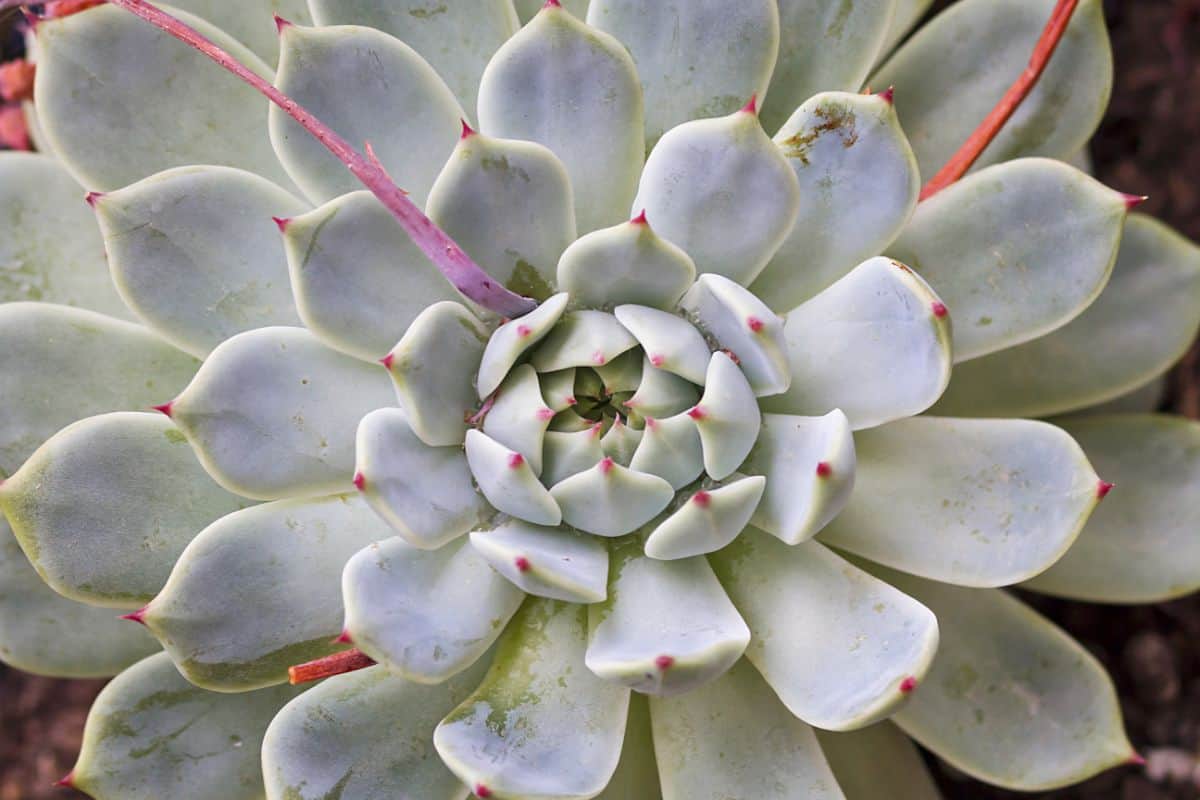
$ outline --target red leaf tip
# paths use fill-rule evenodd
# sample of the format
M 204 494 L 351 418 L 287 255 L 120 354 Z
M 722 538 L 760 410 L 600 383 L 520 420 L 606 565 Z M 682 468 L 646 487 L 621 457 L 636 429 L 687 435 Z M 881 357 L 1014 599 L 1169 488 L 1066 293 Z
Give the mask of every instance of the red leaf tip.
M 605 457 L 599 462 L 598 466 L 601 473 L 605 475 L 609 474 L 612 470 L 615 462 L 611 457 Z
M 674 665 L 675 661 L 674 657 L 665 654 L 658 656 L 655 660 L 655 666 L 661 671 L 665 671 L 669 669 Z
M 932 312 L 937 319 L 944 319 L 948 314 L 948 309 L 945 304 L 939 301 L 932 303 L 931 308 Z
M 52 784 L 55 788 L 74 788 L 75 784 L 75 770 L 73 769 L 66 775 Z
M 352 638 L 350 632 L 347 630 L 343 630 L 333 641 L 334 644 L 352 644 Z
M 461 131 L 460 140 L 465 140 L 478 133 L 474 130 L 465 119 L 460 119 L 461 125 Z
M 755 333 L 761 332 L 765 326 L 765 324 L 760 318 L 753 316 L 747 317 L 747 324 L 751 331 Z
M 756 115 L 758 110 L 757 103 L 757 93 L 753 93 L 746 105 L 742 107 L 741 112 Z
M 525 460 L 522 454 L 517 452 L 514 452 L 509 455 L 507 462 L 510 469 L 516 469 L 520 467 L 524 464 Z
M 524 573 L 530 570 L 531 566 L 530 561 L 525 556 L 519 556 L 514 559 L 514 564 L 519 572 Z
M 358 470 L 353 477 L 353 484 L 357 490 L 361 492 L 365 489 L 366 481 L 364 473 Z
M 277 14 L 273 16 L 278 33 L 281 34 L 289 27 L 293 27 L 293 23 Z
M 652 366 L 657 367 L 662 367 L 665 362 L 665 357 L 660 354 L 653 354 L 649 356 L 649 360 Z
M 631 220 L 631 224 L 641 226 L 648 226 L 647 212 L 644 208 L 638 215 Z
M 903 679 L 899 687 L 900 692 L 907 695 L 913 692 L 917 687 L 917 681 L 914 677 L 910 676 Z
M 822 478 L 826 478 L 833 474 L 833 468 L 828 462 L 822 461 L 817 464 L 816 469 L 816 474 Z
M 146 625 L 145 619 L 148 608 L 148 606 L 132 613 L 120 616 L 119 619 L 131 621 L 144 625 Z
M 1138 195 L 1123 193 L 1121 195 L 1127 210 L 1131 210 L 1145 202 L 1149 199 L 1149 195 Z
M 170 418 L 173 416 L 173 400 L 164 404 L 151 406 L 152 409 L 161 413 Z
M 543 9 L 554 8 L 561 8 L 561 4 L 560 0 L 546 0 Z
M 1110 493 L 1116 484 L 1101 480 L 1097 486 L 1096 493 L 1097 499 L 1102 500 Z
M 699 508 L 709 508 L 711 501 L 711 495 L 705 491 L 698 491 L 692 496 L 692 500 Z
M 552 408 L 544 407 L 546 408 L 539 409 L 536 414 L 537 418 L 541 421 L 547 421 L 551 420 L 556 416 L 556 412 Z
M 1147 762 L 1146 758 L 1134 751 L 1129 757 L 1126 762 L 1127 765 L 1140 767 L 1145 766 Z
M 391 370 L 394 362 L 395 356 L 391 353 L 390 353 L 378 361 L 388 370 Z
M 106 194 L 102 192 L 90 191 L 85 195 L 85 201 L 90 207 L 95 208 L 98 201 L 102 199 Z
M 699 421 L 704 420 L 708 413 L 700 406 L 698 404 L 686 412 L 688 416 L 694 420 Z
M 281 233 L 286 233 L 288 226 L 292 223 L 292 218 L 274 217 L 273 215 L 272 219 Z
M 477 784 L 474 788 L 473 792 L 477 798 L 489 798 L 493 795 L 491 791 L 485 784 Z
M 885 90 L 875 95 L 880 98 L 890 105 L 894 103 L 894 86 L 890 86 Z

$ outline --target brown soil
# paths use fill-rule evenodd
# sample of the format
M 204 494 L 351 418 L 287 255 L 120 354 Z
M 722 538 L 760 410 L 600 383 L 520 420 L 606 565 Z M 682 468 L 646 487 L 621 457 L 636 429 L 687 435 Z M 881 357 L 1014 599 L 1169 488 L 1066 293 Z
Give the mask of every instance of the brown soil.
M 1105 0 L 1118 68 L 1112 106 L 1092 148 L 1100 180 L 1123 191 L 1152 196 L 1143 209 L 1200 241 L 1200 99 L 1200 0 Z M 1116 608 L 1027 597 L 1030 602 L 1069 631 L 1103 661 L 1115 678 L 1132 741 L 1149 760 L 1147 767 L 1114 770 L 1077 787 L 1034 796 L 1046 800 L 1200 800 L 1200 597 L 1146 607 Z M 83 795 L 51 787 L 71 766 L 88 705 L 103 683 L 96 681 L 63 682 L 27 676 L 0 667 L 0 800 L 69 800 Z M 1167 407 L 1200 420 L 1200 351 L 1194 350 L 1173 375 Z M 1001 800 L 1032 796 L 999 791 L 970 780 L 930 759 L 948 800 Z

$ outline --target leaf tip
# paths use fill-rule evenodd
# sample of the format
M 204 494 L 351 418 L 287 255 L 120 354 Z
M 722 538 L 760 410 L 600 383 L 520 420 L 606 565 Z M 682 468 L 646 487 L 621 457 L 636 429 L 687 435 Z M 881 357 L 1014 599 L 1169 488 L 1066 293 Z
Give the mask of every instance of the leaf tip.
M 75 788 L 75 770 L 73 769 L 63 777 L 53 783 L 52 786 L 56 788 Z
M 1125 193 L 1120 193 L 1122 199 L 1126 209 L 1128 211 L 1132 210 L 1150 199 L 1148 195 L 1137 195 Z
M 174 401 L 170 401 L 163 404 L 151 406 L 151 410 L 158 411 L 169 418 L 173 418 L 173 413 Z
M 1115 484 L 1107 481 L 1100 480 L 1097 485 L 1096 492 L 1096 496 L 1098 500 L 1102 500 L 1115 488 Z
M 876 95 L 890 106 L 894 103 L 894 86 L 890 86 Z
M 541 421 L 551 421 L 557 413 L 552 409 L 547 407 L 543 407 L 536 412 L 537 419 Z
M 349 630 L 343 630 L 339 635 L 332 640 L 331 644 L 352 644 L 353 641 Z
M 674 665 L 675 661 L 674 657 L 669 655 L 663 654 L 665 655 L 659 655 L 655 660 L 655 666 L 661 671 L 665 671 L 669 669 Z
M 510 469 L 519 469 L 525 462 L 524 456 L 518 452 L 512 452 L 508 457 L 507 464 Z
M 759 318 L 755 316 L 749 316 L 746 321 L 748 328 L 755 333 L 759 333 L 765 328 L 765 323 Z
M 1136 751 L 1135 751 L 1130 754 L 1125 763 L 1130 766 L 1143 767 L 1147 765 L 1147 759 Z
M 608 475 L 613 469 L 615 461 L 610 457 L 604 457 L 598 464 L 598 468 L 602 475 Z
M 944 319 L 948 314 L 948 309 L 946 305 L 940 301 L 936 301 L 931 304 L 931 311 L 937 319 Z
M 757 116 L 758 110 L 758 102 L 757 93 L 753 93 L 750 97 L 748 101 L 740 110 L 742 113 L 746 113 Z
M 391 371 L 394 363 L 395 357 L 393 353 L 390 353 L 378 361 L 389 371 Z
M 148 610 L 148 606 L 131 613 L 119 616 L 119 619 L 135 622 L 144 626 L 146 625 L 146 617 Z
M 831 476 L 833 472 L 832 464 L 822 461 L 817 464 L 816 471 L 817 476 L 821 478 L 827 478 Z
M 474 130 L 465 119 L 460 119 L 461 125 L 461 129 L 460 140 L 466 140 L 478 133 Z
M 364 473 L 361 471 L 357 471 L 354 475 L 352 483 L 359 492 L 364 491 L 366 484 L 366 479 Z
M 85 195 L 85 201 L 88 205 L 90 207 L 94 209 L 99 201 L 106 196 L 104 192 L 90 191 Z
M 292 221 L 292 218 L 277 217 L 273 216 L 272 219 L 275 224 L 278 228 L 280 232 L 286 234 L 288 228 Z
M 282 35 L 287 28 L 292 27 L 294 24 L 290 21 L 277 14 L 276 13 L 273 17 L 275 25 L 279 34 Z
M 638 226 L 648 226 L 647 209 L 642 209 L 638 215 L 631 219 L 631 224 Z
M 556 8 L 561 8 L 561 4 L 560 0 L 547 0 L 543 6 L 543 10 L 547 9 Z
M 686 412 L 688 417 L 698 422 L 704 420 L 707 416 L 707 412 L 701 405 L 696 405 Z
M 706 491 L 701 490 L 695 493 L 691 498 L 693 503 L 700 508 L 707 509 L 711 503 L 711 495 Z
M 912 676 L 908 676 L 901 681 L 899 688 L 900 692 L 905 695 L 911 694 L 916 689 L 918 684 L 916 678 Z
M 474 795 L 479 798 L 488 798 L 492 797 L 492 791 L 485 785 L 481 783 L 475 785 L 473 792 Z M 555 2 L 555 6 L 557 4 L 556 0 L 550 0 L 550 2 Z
M 522 573 L 528 572 L 531 568 L 531 564 L 528 558 L 524 556 L 519 556 L 514 559 L 514 564 L 517 570 Z

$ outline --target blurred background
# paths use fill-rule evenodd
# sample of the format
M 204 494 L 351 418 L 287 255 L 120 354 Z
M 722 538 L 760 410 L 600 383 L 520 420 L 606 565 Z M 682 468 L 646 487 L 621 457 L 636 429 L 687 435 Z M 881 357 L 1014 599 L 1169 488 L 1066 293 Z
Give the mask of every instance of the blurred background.
M 1026 594 L 1025 599 L 1071 633 L 1105 663 L 1116 682 L 1132 742 L 1148 760 L 1146 767 L 1116 769 L 1075 788 L 1037 795 L 1020 795 L 984 786 L 931 759 L 931 766 L 948 800 L 1011 800 L 1034 797 L 1044 800 L 1200 800 L 1200 597 L 1151 606 L 1120 608 L 1052 600 Z M 1091 147 L 1097 178 L 1113 188 L 1151 198 L 1142 208 L 1200 242 L 1200 0 L 1104 0 L 1115 52 L 1116 74 L 1112 105 Z M 0 800 L 70 800 L 84 795 L 50 786 L 71 768 L 90 701 L 103 685 L 102 681 L 60 681 L 23 675 L 0 665 Z M 1193 348 L 1170 377 L 1163 408 L 1200 420 L 1200 347 Z M 17 39 L 0 32 L 6 58 L 16 54 Z M 954 0 L 939 0 L 935 12 Z

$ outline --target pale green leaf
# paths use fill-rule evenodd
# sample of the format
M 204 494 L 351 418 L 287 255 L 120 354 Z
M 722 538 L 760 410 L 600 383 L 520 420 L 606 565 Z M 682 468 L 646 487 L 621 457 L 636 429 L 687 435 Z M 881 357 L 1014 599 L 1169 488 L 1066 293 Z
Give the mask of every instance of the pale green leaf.
M 847 800 L 942 800 L 937 787 L 920 753 L 911 740 L 890 722 L 883 722 L 857 731 L 847 732 L 817 731 L 818 740 Z
M 573 302 L 582 307 L 608 309 L 625 304 L 634 304 L 670 310 L 695 279 L 695 264 L 683 250 L 659 236 L 647 222 L 636 220 L 586 234 L 570 245 L 561 257 L 557 269 L 559 286 L 570 295 Z
M 491 529 L 478 530 L 471 533 L 471 544 L 493 569 L 525 592 L 547 598 L 586 604 L 602 601 L 606 597 L 609 568 L 608 551 L 602 539 L 565 528 L 550 528 L 531 525 L 520 520 L 510 519 Z

